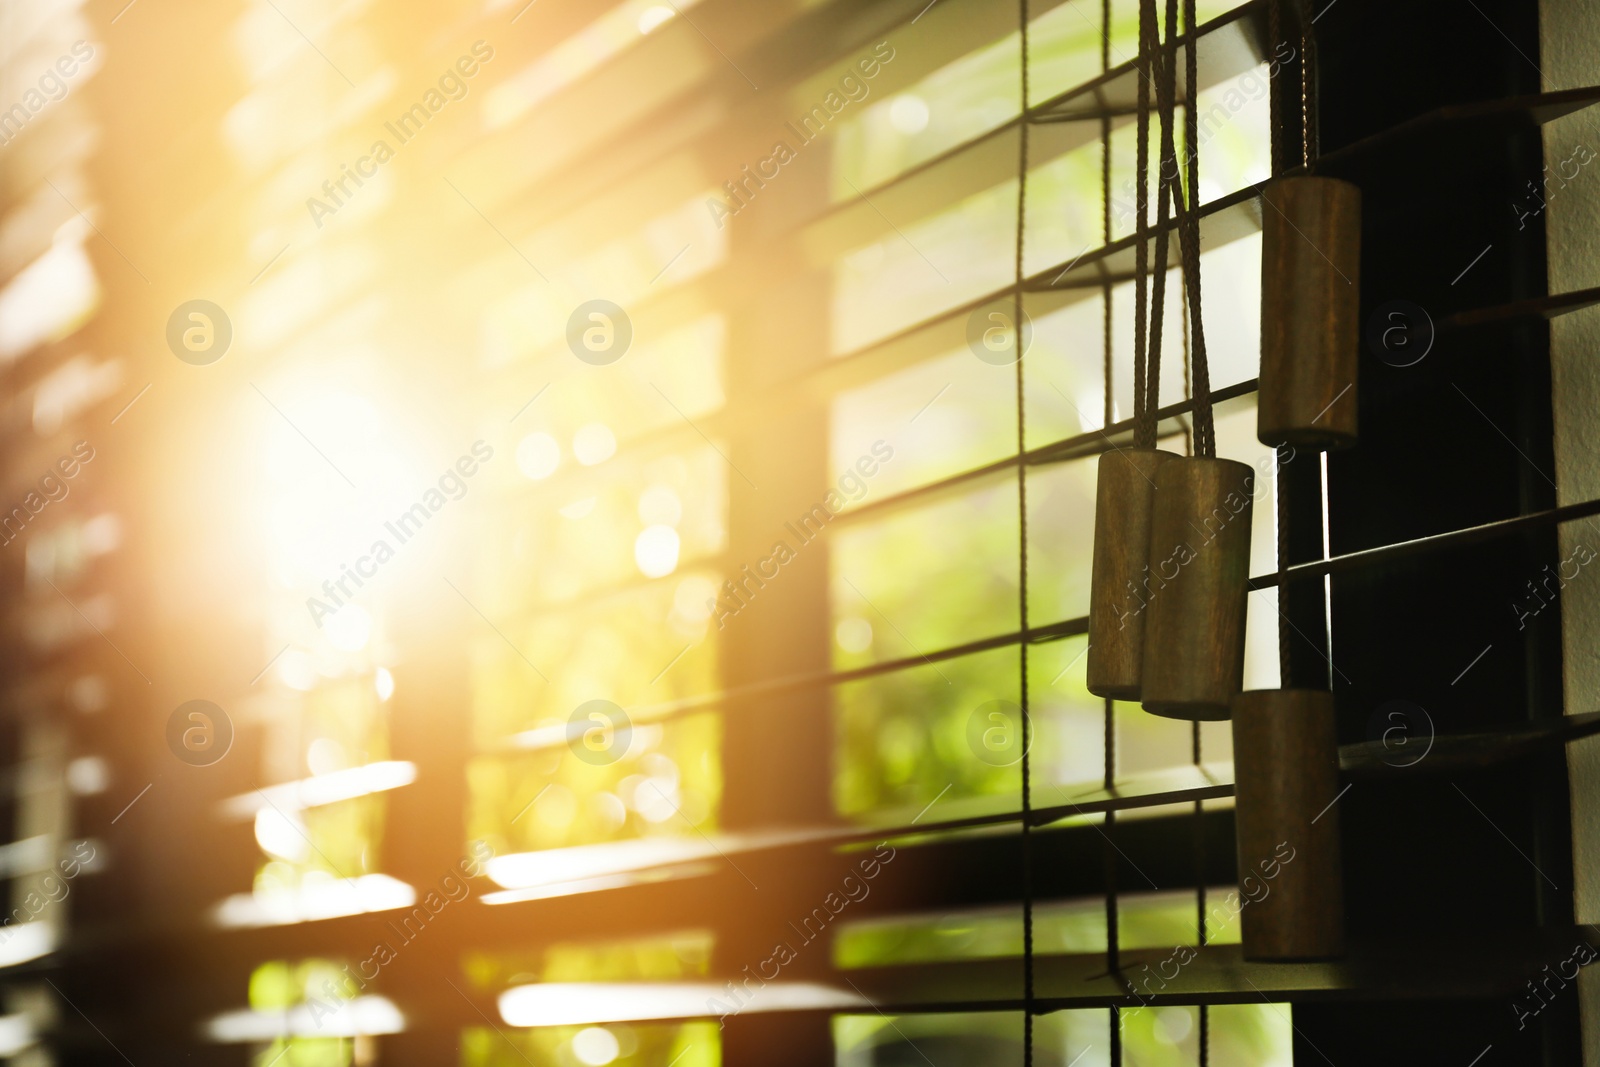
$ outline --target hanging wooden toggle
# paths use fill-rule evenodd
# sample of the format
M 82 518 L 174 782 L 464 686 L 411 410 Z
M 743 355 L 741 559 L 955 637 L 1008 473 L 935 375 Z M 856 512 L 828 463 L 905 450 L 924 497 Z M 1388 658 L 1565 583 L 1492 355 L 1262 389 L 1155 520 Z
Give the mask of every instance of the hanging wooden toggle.
M 1349 182 L 1324 177 L 1296 176 L 1277 179 L 1264 189 L 1261 302 L 1261 362 L 1259 380 L 1258 438 L 1264 443 L 1322 450 L 1353 446 L 1358 436 L 1359 295 L 1361 190 Z
M 1242 686 L 1246 604 L 1255 472 L 1249 465 L 1217 457 L 1201 297 L 1199 230 L 1194 198 L 1198 186 L 1198 150 L 1186 152 L 1188 205 L 1181 205 L 1177 225 L 1190 322 L 1195 456 L 1175 458 L 1159 466 L 1155 476 L 1147 559 L 1156 581 L 1146 607 L 1141 692 L 1144 710 L 1162 716 L 1193 720 L 1220 720 L 1229 717 L 1231 700 Z M 1172 108 L 1172 64 L 1167 65 L 1168 77 L 1157 80 L 1163 111 Z M 1164 123 L 1162 156 L 1171 158 L 1174 178 L 1177 170 L 1169 124 Z M 1186 144 L 1198 146 L 1193 109 L 1186 109 Z M 1194 99 L 1195 70 L 1189 62 L 1187 99 Z
M 1159 176 L 1155 283 L 1148 336 L 1146 331 L 1148 180 L 1148 87 L 1151 79 L 1147 75 L 1139 80 L 1138 134 L 1134 367 L 1135 447 L 1115 448 L 1101 455 L 1098 464 L 1086 674 L 1086 686 L 1094 695 L 1133 702 L 1140 698 L 1145 624 L 1144 611 L 1151 595 L 1153 580 L 1147 556 L 1154 488 L 1158 469 L 1179 455 L 1156 448 L 1161 336 L 1168 243 L 1165 226 L 1172 181 L 1164 174 Z M 1152 2 L 1141 4 L 1141 54 L 1146 58 L 1145 71 L 1154 65 L 1161 80 Z M 1164 133 L 1170 141 L 1170 110 L 1162 111 Z
M 1194 720 L 1228 719 L 1231 699 L 1242 687 L 1246 605 L 1252 514 L 1253 469 L 1246 464 L 1209 456 L 1180 457 L 1161 466 L 1156 474 L 1148 557 L 1158 583 L 1147 603 L 1141 700 L 1146 711 L 1166 717 Z
M 1342 878 L 1338 806 L 1338 765 L 1333 694 L 1323 690 L 1281 689 L 1242 692 L 1233 700 L 1233 741 L 1237 858 L 1241 884 L 1243 955 L 1252 960 L 1328 959 L 1344 953 Z
M 1290 566 L 1289 503 L 1284 472 L 1293 452 L 1280 444 L 1277 459 L 1278 656 L 1282 689 L 1241 692 L 1233 702 L 1236 846 L 1241 895 L 1243 955 L 1252 960 L 1330 959 L 1344 950 L 1336 711 L 1331 691 L 1292 687 L 1293 641 L 1284 576 Z M 1353 320 L 1359 197 L 1351 187 L 1324 179 L 1296 178 L 1275 184 L 1277 206 L 1350 273 L 1349 290 L 1331 267 L 1313 268 L 1284 248 L 1301 237 L 1286 234 L 1287 224 L 1269 228 L 1275 242 L 1264 256 L 1264 283 L 1277 262 L 1285 278 L 1282 291 L 1306 313 L 1319 306 L 1325 318 L 1321 322 L 1293 323 L 1280 318 L 1275 334 L 1267 326 L 1284 308 L 1268 313 L 1269 287 L 1264 285 L 1261 438 L 1269 441 L 1268 426 L 1283 445 L 1326 447 L 1338 437 L 1311 437 L 1337 427 L 1355 439 L 1354 338 L 1345 334 Z M 1309 13 L 1303 10 L 1302 117 L 1307 159 L 1313 142 L 1309 66 L 1314 55 Z M 1269 420 L 1269 351 L 1277 360 L 1273 389 Z M 1341 385 L 1331 368 L 1346 366 L 1351 376 Z M 1276 1 L 1269 10 L 1274 23 L 1282 22 Z
M 1351 183 L 1310 174 L 1318 149 L 1316 90 L 1316 50 L 1309 5 L 1301 0 L 1299 127 L 1299 162 L 1305 174 L 1280 176 L 1289 162 L 1287 101 L 1275 85 L 1272 104 L 1274 180 L 1262 192 L 1261 355 L 1258 397 L 1258 437 L 1263 443 L 1321 450 L 1355 445 L 1358 434 L 1358 400 L 1361 209 L 1361 191 Z M 1272 25 L 1282 26 L 1281 0 L 1268 5 Z
M 1086 674 L 1088 691 L 1098 696 L 1128 701 L 1139 700 L 1145 625 L 1144 611 L 1158 582 L 1149 565 L 1151 513 L 1157 473 L 1166 462 L 1179 457 L 1174 453 L 1155 449 L 1137 448 L 1108 451 L 1099 457 Z

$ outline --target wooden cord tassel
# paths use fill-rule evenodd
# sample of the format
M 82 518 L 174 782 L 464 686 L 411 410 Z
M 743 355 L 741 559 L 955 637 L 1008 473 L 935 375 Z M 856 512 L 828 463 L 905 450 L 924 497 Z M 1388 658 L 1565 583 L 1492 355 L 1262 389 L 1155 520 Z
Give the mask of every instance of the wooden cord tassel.
M 1177 457 L 1175 453 L 1153 449 L 1128 449 L 1106 452 L 1099 458 L 1086 675 L 1088 691 L 1098 696 L 1128 701 L 1139 700 L 1144 647 L 1145 611 L 1157 579 L 1151 574 L 1148 555 L 1154 486 L 1161 466 Z
M 1212 457 L 1196 456 L 1175 458 L 1157 470 L 1148 558 L 1158 582 L 1147 604 L 1142 698 L 1144 709 L 1156 715 L 1191 720 L 1227 720 L 1232 699 L 1242 688 L 1246 605 L 1252 513 L 1253 468 L 1243 463 Z
M 1187 199 L 1180 211 L 1178 228 L 1190 317 L 1196 456 L 1172 459 L 1156 470 L 1147 559 L 1156 581 L 1146 608 L 1141 699 L 1146 712 L 1188 720 L 1221 720 L 1229 717 L 1231 700 L 1242 686 L 1247 586 L 1255 472 L 1246 464 L 1217 458 L 1202 312 L 1199 231 L 1196 210 L 1198 175 L 1196 119 L 1192 108 L 1186 110 Z M 1186 99 L 1195 100 L 1195 62 L 1192 48 L 1187 53 Z M 1172 108 L 1172 81 L 1157 83 L 1163 110 Z
M 1358 436 L 1359 300 L 1361 227 L 1361 191 L 1349 182 L 1311 175 L 1318 150 L 1316 92 L 1316 45 L 1309 6 L 1300 3 L 1300 162 L 1305 174 L 1275 179 L 1262 192 L 1261 360 L 1258 395 L 1258 437 L 1263 443 L 1319 450 L 1343 448 L 1355 444 Z M 1274 145 L 1282 145 L 1286 124 L 1278 95 L 1274 95 Z M 1274 23 L 1282 23 L 1276 0 L 1270 12 Z M 1275 154 L 1274 167 L 1283 165 L 1282 154 Z
M 1243 692 L 1233 702 L 1237 858 L 1241 889 L 1243 954 L 1247 960 L 1328 959 L 1344 952 L 1342 876 L 1338 804 L 1338 765 L 1333 694 L 1324 690 L 1284 689 Z
M 1359 188 L 1345 181 L 1304 175 L 1277 179 L 1263 190 L 1263 224 L 1258 437 L 1263 443 L 1321 450 L 1355 445 L 1358 431 L 1359 299 L 1361 200 Z
M 1279 582 L 1280 689 L 1241 693 L 1233 704 L 1237 859 L 1242 900 L 1243 956 L 1253 960 L 1328 959 L 1344 953 L 1336 707 L 1331 691 L 1292 688 L 1291 632 L 1284 583 Z M 1280 179 L 1264 195 L 1273 211 L 1264 226 L 1262 349 L 1259 436 L 1265 442 L 1323 449 L 1353 443 L 1356 435 L 1355 336 L 1359 255 L 1359 192 L 1346 183 L 1311 177 Z M 1280 576 L 1290 566 L 1289 505 L 1284 468 L 1291 453 L 1279 448 L 1277 478 L 1277 560 Z M 1302 140 L 1305 163 L 1312 155 L 1314 114 L 1310 99 L 1312 44 L 1307 20 L 1302 45 Z
M 1160 348 L 1164 285 L 1168 247 L 1165 226 L 1170 185 L 1164 170 L 1158 176 L 1158 232 L 1155 283 L 1148 336 L 1145 327 L 1145 297 L 1148 165 L 1147 79 L 1141 81 L 1141 114 L 1138 171 L 1137 268 L 1135 350 L 1135 448 L 1105 451 L 1098 463 L 1086 678 L 1087 689 L 1098 696 L 1134 702 L 1140 698 L 1145 625 L 1144 608 L 1149 599 L 1152 579 L 1147 556 L 1156 472 L 1177 454 L 1156 449 L 1156 410 L 1159 405 Z M 1157 66 L 1155 81 L 1162 80 L 1153 0 L 1141 0 L 1141 53 Z M 1171 144 L 1170 112 L 1161 113 L 1165 142 Z

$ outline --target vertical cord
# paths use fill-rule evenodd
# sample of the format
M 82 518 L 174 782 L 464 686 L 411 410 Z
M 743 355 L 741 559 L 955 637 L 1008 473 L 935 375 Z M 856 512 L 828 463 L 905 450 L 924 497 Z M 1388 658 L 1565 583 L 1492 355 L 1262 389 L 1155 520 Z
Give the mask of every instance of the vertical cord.
M 1192 326 L 1194 390 L 1196 399 L 1195 422 L 1198 456 L 1215 456 L 1215 442 L 1203 317 L 1198 216 L 1199 204 L 1199 153 L 1196 99 L 1198 91 L 1197 66 L 1197 46 L 1192 42 L 1185 52 L 1185 145 L 1188 184 L 1187 213 L 1187 229 L 1190 236 L 1189 267 L 1186 280 L 1191 296 L 1190 309 Z M 1196 0 L 1184 0 L 1185 28 L 1190 35 L 1197 34 Z
M 1023 333 L 1023 283 L 1030 120 L 1029 115 L 1029 0 L 1019 0 L 1020 44 L 1020 104 L 1018 182 L 1014 271 L 1014 302 L 1013 335 L 1017 350 L 1015 379 L 1018 465 L 1019 535 L 1019 615 L 1021 639 L 1019 646 L 1021 737 L 1023 748 L 1020 766 L 1023 886 L 1024 1014 L 1024 1067 L 1033 1067 L 1034 998 L 1033 860 L 1032 853 L 1031 763 L 1030 753 L 1032 740 L 1029 683 L 1029 622 L 1028 599 L 1029 562 L 1026 456 L 1025 387 Z
M 1102 265 L 1100 269 L 1103 318 L 1103 416 L 1102 427 L 1109 427 L 1115 420 L 1113 377 L 1113 330 L 1112 281 Z M 1111 192 L 1111 144 L 1112 130 L 1111 115 L 1103 113 L 1100 120 L 1101 146 L 1102 246 L 1110 246 L 1112 239 Z M 1110 71 L 1110 36 L 1102 32 L 1102 70 Z M 1110 0 L 1102 0 L 1102 26 L 1109 24 Z
M 1196 451 L 1202 456 L 1215 456 L 1215 438 L 1203 322 L 1198 217 L 1199 209 L 1197 91 L 1197 20 L 1194 0 L 1184 0 L 1185 27 L 1191 38 L 1185 53 L 1185 151 L 1187 164 L 1188 194 L 1181 227 L 1190 236 L 1184 251 L 1184 275 L 1189 294 L 1193 341 Z M 1198 939 L 1202 948 L 1206 943 L 1204 896 L 1204 826 L 1202 801 L 1195 801 L 1195 845 L 1197 900 L 1200 913 Z M 1209 1067 L 1209 1014 L 1205 1005 L 1200 1005 L 1199 1067 Z M 1201 759 L 1199 722 L 1194 725 L 1193 747 L 1196 764 Z
M 1322 539 L 1322 559 L 1332 558 L 1330 515 L 1331 517 L 1328 453 L 1323 451 L 1319 455 L 1319 517 Z M 1333 634 L 1331 584 L 1331 575 L 1325 574 L 1323 578 L 1323 622 L 1327 663 L 1326 685 L 1331 692 L 1335 687 L 1335 673 L 1332 638 Z
M 1286 483 L 1286 463 L 1290 452 L 1280 445 L 1275 451 L 1275 471 L 1274 492 L 1276 527 L 1276 559 L 1279 576 L 1285 572 L 1289 559 L 1289 508 Z M 1273 176 L 1281 175 L 1288 167 L 1287 118 L 1280 90 L 1275 86 L 1270 96 L 1271 165 Z M 1291 688 L 1291 651 L 1286 583 L 1280 579 L 1276 593 L 1278 600 L 1278 652 L 1281 689 Z M 1285 0 L 1268 0 L 1269 34 L 1275 49 L 1283 39 L 1282 10 Z M 1305 50 L 1302 37 L 1300 55 L 1302 99 L 1301 118 L 1301 139 L 1302 161 L 1307 163 L 1309 139 L 1305 130 L 1305 91 L 1307 84 Z
M 1102 291 L 1103 313 L 1103 337 L 1104 427 L 1114 422 L 1113 326 L 1112 281 L 1103 272 Z M 1114 975 L 1118 970 L 1116 939 L 1117 911 L 1115 872 L 1110 848 L 1108 843 L 1102 850 L 1104 863 L 1105 913 L 1108 935 L 1108 971 Z M 1112 242 L 1111 187 L 1112 122 L 1109 113 L 1101 113 L 1102 166 L 1102 224 L 1104 245 Z M 1103 699 L 1104 721 L 1104 787 L 1109 791 L 1114 785 L 1116 753 L 1115 701 L 1107 696 Z M 1109 72 L 1111 65 L 1111 0 L 1101 0 L 1101 46 L 1102 72 Z M 1115 1067 L 1121 1066 L 1120 1020 L 1117 1007 L 1110 1008 L 1110 1062 Z M 1108 816 L 1107 833 L 1111 829 Z
M 1300 0 L 1299 12 L 1302 29 L 1300 44 L 1300 154 L 1302 166 L 1309 168 L 1317 153 L 1318 135 L 1313 97 L 1316 77 L 1312 15 L 1308 1 Z M 1287 446 L 1280 446 L 1276 451 L 1277 568 L 1281 577 L 1290 565 L 1289 506 L 1285 470 L 1291 453 Z M 1290 624 L 1287 599 L 1288 586 L 1281 578 L 1278 584 L 1280 687 L 1286 689 L 1292 687 Z M 1273 0 L 1272 8 L 1275 15 L 1282 0 Z
M 1148 20 L 1154 28 L 1153 43 L 1159 45 L 1153 56 L 1160 129 L 1160 156 L 1157 179 L 1157 230 L 1153 290 L 1150 315 L 1149 349 L 1146 358 L 1146 395 L 1138 412 L 1135 440 L 1136 447 L 1154 448 L 1157 437 L 1164 306 L 1169 245 L 1168 206 L 1177 175 L 1177 164 L 1174 147 L 1173 124 L 1176 70 L 1174 50 L 1177 31 L 1177 0 L 1167 0 L 1167 31 L 1165 44 L 1160 43 L 1154 0 L 1141 0 L 1141 18 L 1148 7 Z
M 1148 401 L 1147 369 L 1151 344 L 1149 324 L 1154 322 L 1154 344 L 1159 345 L 1159 310 L 1155 319 L 1148 319 L 1149 253 L 1149 150 L 1150 88 L 1159 40 L 1154 0 L 1139 0 L 1139 44 L 1136 122 L 1136 204 L 1134 378 L 1135 445 L 1153 448 L 1155 438 Z M 1103 860 L 1106 895 L 1107 951 L 1109 972 L 1120 979 L 1120 942 L 1116 858 L 1114 852 L 1115 810 L 1105 812 Z M 1114 704 L 1107 699 L 1107 755 L 1105 786 L 1109 792 L 1114 786 Z M 1112 1064 L 1122 1064 L 1119 1009 L 1111 1007 Z M 1160 301 L 1162 290 L 1158 281 L 1155 298 Z M 1158 200 L 1161 179 L 1158 171 Z
M 1302 25 L 1301 97 L 1302 143 L 1303 161 L 1308 170 L 1320 151 L 1320 136 L 1318 126 L 1317 86 L 1318 78 L 1316 41 L 1314 35 L 1314 21 L 1309 0 L 1301 0 L 1300 8 Z M 1320 469 L 1319 517 L 1323 543 L 1323 558 L 1331 557 L 1329 517 L 1329 456 L 1325 451 L 1319 455 Z M 1333 666 L 1331 576 L 1323 577 L 1323 618 L 1328 664 L 1327 688 L 1332 691 L 1335 683 Z M 1280 572 L 1288 564 L 1280 562 Z
M 1101 47 L 1102 73 L 1108 72 L 1110 68 L 1111 43 L 1110 39 L 1111 23 L 1111 0 L 1102 0 L 1101 11 Z
M 1300 71 L 1301 81 L 1301 146 L 1302 165 L 1309 167 L 1319 150 L 1316 109 L 1314 101 L 1317 75 L 1312 13 L 1308 0 L 1300 0 L 1300 14 L 1302 26 Z
M 1139 54 L 1136 64 L 1138 76 L 1136 117 L 1135 270 L 1134 381 L 1134 416 L 1137 424 L 1143 423 L 1146 389 L 1148 262 L 1149 106 L 1151 61 L 1155 48 L 1154 0 L 1139 0 Z
M 1208 943 L 1206 927 L 1206 842 L 1203 801 L 1195 800 L 1193 804 L 1193 841 L 1195 872 L 1198 945 L 1203 949 Z M 1199 1067 L 1209 1067 L 1209 1017 L 1207 1005 L 1201 1004 L 1199 1008 Z M 1192 724 L 1193 734 L 1192 739 L 1194 763 L 1198 767 L 1202 761 L 1201 736 L 1201 723 L 1197 721 Z
M 1128 991 L 1132 988 L 1122 979 L 1120 964 L 1119 908 L 1117 894 L 1118 876 L 1114 840 L 1116 821 L 1116 810 L 1107 810 L 1104 817 L 1103 875 L 1106 888 L 1106 926 L 1108 973 Z M 1111 1067 L 1120 1067 L 1122 1062 L 1121 1049 L 1120 1016 L 1117 1006 L 1111 1008 Z M 1113 701 L 1107 697 L 1108 709 Z M 1112 776 L 1108 773 L 1108 784 Z
M 1276 550 L 1279 579 L 1277 589 L 1278 605 L 1278 649 L 1280 672 L 1280 688 L 1291 689 L 1291 646 L 1287 596 L 1288 586 L 1283 577 L 1289 565 L 1289 507 L 1286 483 L 1286 470 L 1290 454 L 1289 446 L 1279 446 L 1276 450 L 1275 502 L 1276 506 Z
M 1110 427 L 1115 419 L 1113 321 L 1113 288 L 1111 278 L 1102 265 L 1101 270 L 1102 279 L 1101 288 L 1103 316 L 1103 375 L 1104 391 L 1102 427 Z M 1103 115 L 1101 120 L 1102 152 L 1102 179 L 1103 209 L 1102 216 L 1103 246 L 1111 244 L 1111 211 L 1110 206 L 1111 174 L 1111 121 L 1109 115 Z
M 1180 217 L 1180 241 L 1183 255 L 1185 280 L 1188 291 L 1192 334 L 1194 413 L 1196 452 L 1201 457 L 1215 456 L 1215 438 L 1203 318 L 1198 217 L 1199 198 L 1198 183 L 1198 124 L 1195 103 L 1197 84 L 1197 49 L 1191 46 L 1186 51 L 1185 151 L 1187 164 L 1187 198 Z M 1185 25 L 1188 32 L 1194 34 L 1196 25 L 1195 0 L 1184 0 Z
M 1195 800 L 1193 811 L 1194 820 L 1193 833 L 1197 918 L 1197 940 L 1201 949 L 1207 944 L 1205 871 L 1206 867 L 1206 846 L 1203 801 Z M 1195 32 L 1195 17 L 1191 5 L 1186 13 L 1191 38 L 1186 49 L 1185 148 L 1187 158 L 1194 160 L 1198 139 L 1189 131 L 1195 128 L 1196 101 L 1195 58 L 1198 42 Z M 1209 1010 L 1204 1003 L 1199 1008 L 1199 1067 L 1209 1067 Z M 1201 723 L 1197 721 L 1192 724 L 1192 752 L 1194 764 L 1199 768 L 1203 757 Z M 1177 0 L 1168 0 L 1167 11 L 1170 36 L 1177 35 Z M 1169 103 L 1174 95 L 1173 85 L 1177 71 L 1173 69 L 1164 85 Z M 1197 186 L 1191 176 L 1190 208 L 1192 212 L 1198 205 Z M 1174 152 L 1169 140 L 1163 152 Z M 1176 67 L 1175 54 L 1169 66 Z M 1174 153 L 1174 182 L 1177 167 Z M 1198 283 L 1198 265 L 1194 272 Z M 1186 333 L 1185 348 L 1189 347 Z
M 1187 398 L 1192 396 L 1192 382 L 1190 372 L 1192 350 L 1188 314 L 1188 302 L 1186 290 L 1181 293 L 1181 321 L 1183 386 L 1182 395 Z M 1179 421 L 1184 433 L 1185 456 L 1194 456 L 1194 448 L 1192 419 L 1186 419 L 1180 415 Z M 1180 276 L 1187 269 L 1180 263 Z

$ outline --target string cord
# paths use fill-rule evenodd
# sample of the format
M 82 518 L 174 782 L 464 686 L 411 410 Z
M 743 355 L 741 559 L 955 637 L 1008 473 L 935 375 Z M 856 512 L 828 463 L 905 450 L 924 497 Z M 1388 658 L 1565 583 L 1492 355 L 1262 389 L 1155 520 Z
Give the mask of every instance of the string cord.
M 1103 276 L 1101 285 L 1103 321 L 1103 375 L 1104 389 L 1102 426 L 1110 426 L 1114 421 L 1114 390 L 1111 385 L 1114 371 L 1112 286 L 1109 276 Z M 1111 148 L 1112 126 L 1110 114 L 1102 114 L 1100 122 L 1101 140 L 1102 244 L 1108 246 L 1112 243 L 1111 172 L 1112 155 Z M 1103 31 L 1101 48 L 1102 70 L 1106 73 L 1110 68 L 1110 36 Z M 1102 26 L 1107 25 L 1110 17 L 1110 0 L 1102 0 Z
M 1275 514 L 1275 548 L 1278 571 L 1281 575 L 1289 564 L 1289 507 L 1286 482 L 1286 464 L 1291 453 L 1284 445 L 1275 450 L 1274 492 Z M 1275 86 L 1269 97 L 1270 117 L 1271 171 L 1276 178 L 1288 168 L 1288 121 L 1281 88 Z M 1278 590 L 1277 649 L 1280 673 L 1280 688 L 1291 687 L 1291 647 L 1286 587 L 1281 584 Z M 1268 7 L 1269 38 L 1276 48 L 1283 40 L 1283 8 L 1285 0 L 1270 0 Z M 1308 82 L 1305 73 L 1305 41 L 1301 40 L 1301 100 L 1302 158 L 1306 159 L 1309 140 L 1305 135 L 1305 92 Z
M 1176 104 L 1176 43 L 1178 35 L 1178 0 L 1167 0 L 1165 7 L 1166 39 L 1158 58 L 1157 89 L 1161 128 L 1161 169 L 1158 181 L 1158 241 L 1156 290 L 1153 302 L 1151 369 L 1146 410 L 1152 436 L 1155 428 L 1155 413 L 1159 408 L 1160 341 L 1168 243 L 1167 214 L 1168 196 L 1176 198 L 1179 169 L 1173 128 Z M 1198 943 L 1203 947 L 1207 942 L 1205 927 L 1206 897 L 1204 885 L 1205 855 L 1204 807 L 1201 801 L 1195 801 L 1193 807 L 1193 860 L 1195 869 L 1197 932 Z M 1199 1067 L 1209 1067 L 1209 1014 L 1206 1005 L 1199 1006 Z M 1201 725 L 1196 721 L 1191 728 L 1192 756 L 1195 766 L 1200 765 L 1202 757 Z M 1190 353 L 1187 333 L 1182 337 L 1185 358 Z
M 1026 455 L 1026 422 L 1023 315 L 1023 287 L 1029 150 L 1029 100 L 1030 30 L 1029 0 L 1019 0 L 1020 46 L 1020 105 L 1018 179 L 1014 276 L 1013 336 L 1016 347 L 1015 384 L 1018 466 L 1019 533 L 1019 617 L 1021 637 L 1019 644 L 1020 741 L 1023 746 L 1020 767 L 1023 897 L 1024 1001 L 1024 1067 L 1033 1067 L 1035 985 L 1031 779 L 1031 722 L 1029 680 L 1029 560 Z
M 1196 48 L 1185 49 L 1186 69 L 1185 147 L 1187 196 L 1180 213 L 1179 234 L 1191 324 L 1195 451 L 1198 456 L 1215 457 L 1215 436 L 1203 316 L 1198 217 L 1199 148 L 1197 109 L 1192 105 L 1196 97 L 1197 77 Z M 1185 29 L 1192 35 L 1196 25 L 1195 0 L 1184 0 Z
M 1302 24 L 1300 73 L 1301 89 L 1301 161 L 1308 169 L 1319 150 L 1319 141 L 1315 100 L 1317 69 L 1316 45 L 1313 30 L 1313 18 L 1309 0 L 1300 0 L 1300 15 Z
M 1119 969 L 1117 900 L 1114 858 L 1109 842 L 1114 813 L 1107 813 L 1107 844 L 1102 849 L 1105 890 L 1105 918 L 1107 933 L 1107 966 L 1110 973 L 1117 974 Z M 1112 282 L 1107 276 L 1102 283 L 1103 339 L 1104 425 L 1109 426 L 1114 420 L 1114 390 Z M 1101 120 L 1102 174 L 1102 215 L 1103 243 L 1109 245 L 1112 240 L 1111 186 L 1112 127 L 1110 114 L 1103 114 Z M 1116 759 L 1116 741 L 1114 701 L 1108 697 L 1103 699 L 1104 721 L 1104 783 L 1107 790 L 1113 788 Z M 1109 33 L 1112 12 L 1111 0 L 1101 0 L 1102 72 L 1111 70 L 1111 47 Z M 1111 1008 L 1110 1062 L 1117 1066 L 1122 1063 L 1119 1009 Z
M 1278 574 L 1283 575 L 1289 565 L 1289 503 L 1286 484 L 1286 468 L 1292 453 L 1288 446 L 1279 446 L 1276 450 L 1276 466 L 1274 487 L 1276 510 L 1276 549 Z M 1291 646 L 1287 596 L 1287 583 L 1280 582 L 1278 588 L 1278 651 L 1280 671 L 1280 688 L 1291 688 Z
M 1138 448 L 1154 448 L 1157 440 L 1164 309 L 1170 232 L 1168 226 L 1170 198 L 1174 198 L 1178 171 L 1173 134 L 1175 104 L 1177 0 L 1167 0 L 1165 44 L 1160 44 L 1153 57 L 1160 127 L 1160 161 L 1158 169 L 1156 244 L 1146 383 L 1146 394 L 1136 416 L 1135 443 Z M 1148 7 L 1150 24 L 1155 27 L 1155 0 L 1142 0 L 1142 6 Z
M 1147 321 L 1149 282 L 1148 218 L 1149 214 L 1148 194 L 1150 91 L 1152 61 L 1156 47 L 1154 0 L 1139 0 L 1139 44 L 1136 119 L 1135 232 L 1136 236 L 1135 259 L 1134 390 L 1134 415 L 1137 428 L 1145 422 L 1146 378 L 1148 343 Z

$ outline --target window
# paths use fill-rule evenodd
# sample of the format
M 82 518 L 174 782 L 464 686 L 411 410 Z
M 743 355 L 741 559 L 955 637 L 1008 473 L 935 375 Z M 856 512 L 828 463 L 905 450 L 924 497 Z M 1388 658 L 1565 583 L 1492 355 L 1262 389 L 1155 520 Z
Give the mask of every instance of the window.
M 1578 992 L 1525 984 L 1584 955 L 1587 772 L 1586 585 L 1566 576 L 1591 519 L 1580 343 L 1592 299 L 1579 214 L 1597 89 L 1557 42 L 1594 36 L 1588 20 L 1508 0 L 1454 13 L 1254 0 L 1179 4 L 1177 141 L 1196 152 L 1203 308 L 1218 453 L 1256 468 L 1245 687 L 1329 686 L 1338 698 L 1349 960 L 1268 965 L 1242 959 L 1230 724 L 1177 722 L 1089 694 L 1085 676 L 1097 458 L 1133 439 L 1140 151 L 1160 170 L 1158 102 L 1142 92 L 1137 0 L 744 0 L 316 5 L 276 0 L 183 13 L 143 4 L 67 8 L 17 1 L 0 13 L 0 363 L 7 383 L 5 715 L 0 733 L 11 920 L 0 923 L 0 1057 L 30 1064 L 192 1058 L 267 1067 L 443 1063 L 488 1067 L 986 1064 L 1128 1067 L 1576 1060 Z M 1362 187 L 1364 326 L 1361 447 L 1277 466 L 1256 433 L 1264 184 L 1294 167 L 1304 27 L 1322 57 L 1305 106 L 1322 130 L 1317 169 Z M 1163 270 L 1159 433 L 1163 448 L 1193 450 L 1190 304 L 1174 240 Z M 1430 318 L 1424 357 L 1391 360 L 1382 308 Z M 1291 516 L 1280 561 L 1278 493 Z

